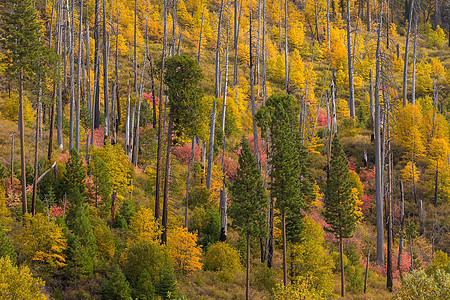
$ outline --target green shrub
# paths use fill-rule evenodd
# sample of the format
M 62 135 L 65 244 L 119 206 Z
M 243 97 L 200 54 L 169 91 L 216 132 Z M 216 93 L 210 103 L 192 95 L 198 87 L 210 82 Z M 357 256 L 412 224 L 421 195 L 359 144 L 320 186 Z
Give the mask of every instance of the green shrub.
M 0 226 L 0 257 L 4 257 L 9 256 L 11 263 L 14 264 L 16 263 L 17 255 L 17 254 L 11 241 L 7 235 L 2 226 Z
M 116 228 L 128 229 L 128 226 L 135 213 L 135 211 L 133 203 L 131 200 L 125 199 L 127 200 L 124 200 L 118 214 L 115 217 L 115 219 L 113 225 Z
M 289 284 L 285 287 L 281 284 L 277 284 L 277 286 L 274 290 L 274 299 L 280 300 L 303 299 L 307 299 L 311 300 L 316 299 L 324 299 L 319 293 L 318 294 L 312 286 L 310 280 L 301 278 L 293 284 Z
M 225 281 L 229 280 L 233 277 L 235 272 L 241 269 L 240 258 L 239 252 L 235 249 L 229 244 L 222 242 L 217 242 L 209 247 L 205 257 L 205 267 L 207 270 L 218 271 L 219 278 Z
M 260 289 L 263 289 L 269 292 L 273 291 L 273 290 L 276 286 L 276 282 L 275 278 L 276 276 L 276 272 L 271 268 L 267 267 L 267 265 L 263 263 L 260 263 L 251 269 L 252 273 L 252 285 L 256 286 Z
M 146 271 L 150 280 L 154 285 L 159 279 L 160 274 L 163 268 L 167 265 L 171 266 L 172 264 L 165 249 L 161 246 L 152 241 L 144 240 L 130 245 L 126 254 L 127 258 L 123 266 L 123 270 L 127 278 L 132 286 L 135 287 L 143 273 Z

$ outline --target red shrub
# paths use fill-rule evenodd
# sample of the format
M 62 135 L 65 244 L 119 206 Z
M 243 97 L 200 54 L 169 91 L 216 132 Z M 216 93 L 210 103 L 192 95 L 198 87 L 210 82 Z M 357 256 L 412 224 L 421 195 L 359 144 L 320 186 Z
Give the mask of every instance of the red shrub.
M 172 152 L 178 160 L 185 164 L 188 164 L 191 153 L 192 145 L 191 143 L 187 143 L 186 145 L 174 147 L 173 152 Z M 200 162 L 201 151 L 200 147 L 196 144 L 195 149 L 194 159 L 196 162 Z

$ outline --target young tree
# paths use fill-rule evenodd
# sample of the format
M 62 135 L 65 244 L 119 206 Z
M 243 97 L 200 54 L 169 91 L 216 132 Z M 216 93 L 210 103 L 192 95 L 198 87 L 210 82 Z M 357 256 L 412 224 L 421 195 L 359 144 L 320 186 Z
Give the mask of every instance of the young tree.
M 90 222 L 88 209 L 82 196 L 77 187 L 75 187 L 69 195 L 69 201 L 74 204 L 69 211 L 68 216 L 68 224 L 71 231 L 69 235 L 69 243 L 70 247 L 69 251 L 70 255 L 69 265 L 73 275 L 78 276 L 83 275 L 88 276 L 92 275 L 94 267 L 94 261 L 96 260 L 97 250 L 96 242 L 92 226 Z
M 84 167 L 80 157 L 78 153 L 74 148 L 70 152 L 71 155 L 66 165 L 66 170 L 60 184 L 60 193 L 70 193 L 74 188 L 78 188 L 79 193 L 85 193 L 85 184 L 84 180 L 86 177 L 86 171 Z
M 355 199 L 352 194 L 352 190 L 348 168 L 348 161 L 338 136 L 336 135 L 333 140 L 332 145 L 332 151 L 330 175 L 327 180 L 325 194 L 326 199 L 323 214 L 325 221 L 329 224 L 328 231 L 332 232 L 339 241 L 340 249 L 341 273 L 341 295 L 343 298 L 345 289 L 344 282 L 343 246 L 342 240 L 345 238 L 351 238 L 355 229 L 359 217 L 355 214 L 356 204 Z
M 4 51 L 1 62 L 5 64 L 5 74 L 9 75 L 12 82 L 17 82 L 19 91 L 19 127 L 21 147 L 22 198 L 22 212 L 24 215 L 27 211 L 25 161 L 24 139 L 23 92 L 24 81 L 31 79 L 40 60 L 45 52 L 47 51 L 40 40 L 43 34 L 41 25 L 38 14 L 34 6 L 34 0 L 10 0 L 6 6 L 2 8 L 1 18 L 0 43 Z
M 260 172 L 247 140 L 244 135 L 241 144 L 242 149 L 239 156 L 239 164 L 236 179 L 230 190 L 232 202 L 229 213 L 233 220 L 232 225 L 240 229 L 241 233 L 246 234 L 247 248 L 246 299 L 249 299 L 249 279 L 250 257 L 250 236 L 257 237 L 261 237 L 265 235 L 262 228 L 265 228 L 265 216 L 259 212 L 266 207 L 267 201 L 264 190 Z

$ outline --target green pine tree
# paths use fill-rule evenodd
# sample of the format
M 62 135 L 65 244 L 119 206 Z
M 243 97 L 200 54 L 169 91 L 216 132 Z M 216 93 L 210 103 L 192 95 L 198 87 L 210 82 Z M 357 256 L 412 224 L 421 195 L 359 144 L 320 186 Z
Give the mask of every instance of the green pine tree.
M 176 296 L 176 287 L 175 276 L 174 274 L 172 265 L 164 265 L 163 269 L 161 271 L 159 281 L 155 284 L 156 293 L 159 297 L 160 296 L 164 299 L 168 299 L 175 298 Z
M 243 135 L 241 145 L 241 149 L 239 157 L 239 165 L 236 178 L 230 190 L 231 194 L 231 204 L 229 212 L 232 222 L 232 226 L 239 229 L 243 236 L 245 233 L 247 244 L 247 268 L 246 291 L 246 296 L 248 300 L 249 282 L 250 248 L 250 236 L 257 237 L 263 237 L 266 233 L 262 230 L 266 228 L 265 223 L 265 215 L 261 213 L 267 205 L 267 201 L 261 177 L 261 173 L 258 168 L 256 162 L 247 140 Z
M 103 299 L 120 300 L 127 299 L 131 299 L 131 290 L 130 286 L 123 273 L 119 266 L 116 265 L 110 279 L 105 282 L 102 287 L 101 293 Z
M 266 106 L 259 111 L 258 122 L 263 129 L 269 129 L 272 143 L 269 157 L 271 166 L 271 173 L 272 181 L 270 185 L 270 189 L 272 197 L 276 198 L 275 206 L 279 209 L 282 221 L 283 241 L 283 260 L 284 284 L 287 284 L 287 273 L 286 256 L 287 242 L 294 243 L 300 242 L 302 238 L 303 223 L 302 221 L 303 211 L 308 209 L 310 203 L 314 200 L 315 196 L 313 188 L 313 179 L 310 171 L 309 156 L 307 150 L 302 142 L 301 136 L 298 130 L 298 110 L 295 99 L 291 96 L 287 95 L 272 95 L 267 101 Z
M 74 147 L 70 152 L 70 156 L 66 165 L 66 169 L 63 177 L 61 181 L 59 193 L 61 197 L 65 193 L 69 194 L 73 189 L 77 188 L 79 193 L 84 196 L 86 189 L 84 181 L 86 177 L 86 171 L 84 167 L 80 156 Z
M 196 60 L 186 55 L 175 55 L 165 60 L 165 67 L 164 82 L 167 87 L 168 103 L 170 107 L 170 112 L 173 117 L 173 130 L 178 136 L 183 134 L 191 138 L 197 135 L 202 127 L 198 125 L 203 121 L 203 115 L 204 109 L 202 100 L 203 96 L 203 91 L 199 84 L 203 76 L 202 71 Z
M 331 153 L 332 153 L 330 165 L 330 175 L 326 182 L 325 199 L 325 204 L 323 214 L 325 220 L 329 226 L 326 230 L 332 232 L 339 241 L 341 262 L 341 295 L 344 296 L 344 276 L 343 253 L 343 239 L 352 237 L 358 218 L 355 213 L 356 207 L 355 199 L 352 195 L 352 191 L 348 166 L 348 161 L 337 134 L 333 139 Z
M 3 3 L 0 12 L 0 46 L 3 51 L 0 57 L 0 63 L 5 66 L 4 72 L 9 78 L 10 82 L 13 87 L 18 87 L 19 95 L 19 123 L 21 158 L 22 204 L 22 212 L 24 215 L 27 211 L 26 183 L 25 156 L 24 111 L 24 102 L 23 91 L 25 82 L 33 79 L 40 84 L 41 80 L 35 80 L 36 71 L 39 73 L 38 77 L 42 77 L 51 63 L 53 57 L 50 51 L 43 46 L 43 26 L 37 11 L 34 6 L 35 0 L 11 0 Z
M 70 256 L 70 264 L 73 274 L 88 276 L 92 275 L 97 254 L 96 249 L 96 242 L 92 226 L 90 222 L 88 209 L 76 186 L 69 196 L 69 201 L 75 205 L 69 210 L 68 217 L 68 226 L 71 231 L 69 235 Z

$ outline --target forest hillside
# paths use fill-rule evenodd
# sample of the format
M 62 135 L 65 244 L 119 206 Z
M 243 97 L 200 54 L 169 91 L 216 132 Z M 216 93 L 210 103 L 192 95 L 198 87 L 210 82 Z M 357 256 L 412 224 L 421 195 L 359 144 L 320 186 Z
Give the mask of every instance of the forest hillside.
M 0 0 L 0 299 L 335 299 L 448 299 L 450 294 L 450 37 L 450 5 L 449 1 L 319 0 Z

